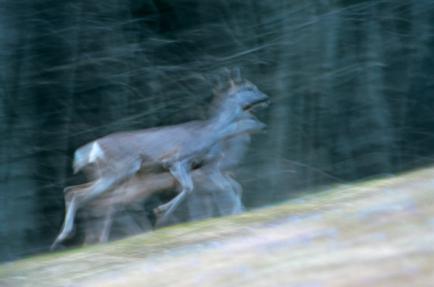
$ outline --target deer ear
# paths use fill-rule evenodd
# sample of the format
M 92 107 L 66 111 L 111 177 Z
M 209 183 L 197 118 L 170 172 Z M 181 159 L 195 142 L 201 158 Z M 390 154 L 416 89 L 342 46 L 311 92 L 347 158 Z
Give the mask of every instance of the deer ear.
M 213 93 L 215 93 L 219 91 L 223 85 L 221 77 L 219 75 L 213 74 L 215 75 L 210 75 L 208 78 L 208 80 L 213 91 Z
M 240 68 L 238 67 L 234 67 L 231 71 L 231 79 L 236 83 L 240 83 L 242 81 Z
M 227 86 L 231 79 L 231 72 L 230 70 L 226 68 L 221 68 L 220 71 L 211 77 L 210 78 L 211 86 L 212 84 L 214 94 L 219 94 L 224 93 L 224 92 L 227 88 Z

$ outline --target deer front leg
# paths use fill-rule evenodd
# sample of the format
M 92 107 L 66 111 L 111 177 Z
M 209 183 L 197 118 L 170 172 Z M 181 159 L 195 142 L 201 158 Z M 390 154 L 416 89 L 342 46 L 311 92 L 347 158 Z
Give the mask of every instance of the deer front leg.
M 157 221 L 156 225 L 158 226 L 166 222 L 169 217 L 175 210 L 184 199 L 193 189 L 193 181 L 191 175 L 190 167 L 188 161 L 180 161 L 182 162 L 177 162 L 170 168 L 170 172 L 175 178 L 181 186 L 181 192 L 174 198 L 167 203 L 160 206 L 155 209 L 155 212 L 157 215 L 162 214 L 162 215 Z
M 223 201 L 220 197 L 220 200 L 214 200 L 217 204 L 218 209 L 221 215 L 230 215 L 242 213 L 244 209 L 242 202 L 242 188 L 240 184 L 234 179 L 230 176 L 226 174 L 222 176 L 224 176 L 231 188 L 227 190 L 224 190 L 222 195 L 223 197 Z M 229 202 L 224 203 L 224 198 L 227 197 Z M 214 195 L 219 197 L 216 193 Z
M 213 192 L 214 201 L 218 210 L 220 214 L 218 215 L 229 215 L 241 213 L 243 209 L 241 198 L 242 189 L 240 184 L 233 179 L 228 175 L 222 173 L 218 167 L 209 170 L 209 178 L 214 184 L 219 189 L 215 192 Z

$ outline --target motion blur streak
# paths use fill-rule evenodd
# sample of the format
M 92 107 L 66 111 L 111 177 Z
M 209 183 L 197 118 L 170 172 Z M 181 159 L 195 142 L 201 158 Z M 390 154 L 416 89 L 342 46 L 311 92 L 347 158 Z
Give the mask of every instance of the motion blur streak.
M 0 198 L 0 260 L 11 260 L 22 256 L 47 250 L 61 225 L 64 210 L 63 187 L 84 182 L 80 175 L 73 176 L 71 165 L 74 150 L 88 142 L 114 132 L 175 124 L 201 118 L 212 97 L 204 77 L 221 66 L 242 66 L 246 77 L 270 96 L 273 104 L 258 116 L 270 127 L 266 135 L 258 135 L 252 143 L 248 155 L 236 171 L 236 177 L 244 189 L 243 200 L 247 208 L 273 203 L 319 185 L 355 180 L 376 175 L 394 173 L 433 162 L 434 144 L 433 90 L 434 58 L 434 1 L 428 0 L 273 1 L 217 0 L 213 1 L 185 0 L 143 0 L 67 1 L 1 0 L 0 5 Z M 162 195 L 151 198 L 141 209 L 151 210 L 169 197 Z

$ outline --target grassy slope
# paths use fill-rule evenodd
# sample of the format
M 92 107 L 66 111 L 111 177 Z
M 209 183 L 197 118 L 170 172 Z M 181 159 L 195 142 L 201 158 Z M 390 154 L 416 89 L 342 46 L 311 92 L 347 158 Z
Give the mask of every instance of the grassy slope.
M 433 286 L 434 278 L 434 168 L 422 170 L 392 178 L 376 180 L 345 186 L 337 186 L 324 191 L 276 206 L 262 209 L 235 217 L 216 219 L 172 227 L 104 245 L 88 247 L 31 258 L 0 266 L 0 286 L 207 286 L 353 286 Z

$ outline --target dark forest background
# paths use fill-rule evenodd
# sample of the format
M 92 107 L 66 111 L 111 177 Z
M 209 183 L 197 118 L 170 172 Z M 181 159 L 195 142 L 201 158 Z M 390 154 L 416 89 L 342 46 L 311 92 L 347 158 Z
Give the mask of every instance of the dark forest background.
M 238 178 L 244 188 L 243 200 L 248 208 L 270 204 L 323 185 L 357 180 L 368 177 L 395 173 L 434 162 L 434 2 L 430 0 L 386 0 L 364 1 L 337 0 L 275 1 L 217 0 L 213 1 L 125 0 L 86 1 L 32 0 L 0 0 L 0 260 L 11 260 L 31 253 L 45 251 L 60 228 L 64 210 L 62 189 L 67 185 L 83 179 L 72 175 L 71 162 L 74 150 L 81 145 L 111 132 L 172 124 L 203 117 L 211 99 L 210 87 L 204 78 L 221 67 L 240 66 L 245 76 L 271 97 L 273 104 L 258 116 L 268 125 L 268 132 L 254 137 L 248 156 L 238 170 Z

